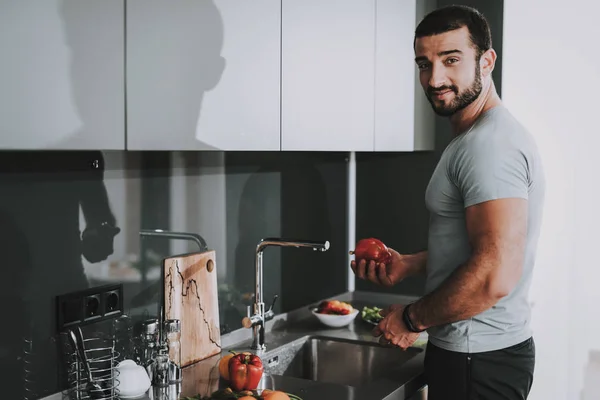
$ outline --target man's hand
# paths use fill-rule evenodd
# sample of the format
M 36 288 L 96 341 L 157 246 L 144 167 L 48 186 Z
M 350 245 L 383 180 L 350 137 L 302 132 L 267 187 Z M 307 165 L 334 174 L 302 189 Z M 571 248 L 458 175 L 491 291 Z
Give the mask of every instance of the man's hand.
M 404 350 L 410 347 L 419 337 L 419 333 L 410 332 L 402 320 L 402 314 L 405 307 L 404 305 L 392 305 L 389 307 L 381 311 L 380 314 L 384 317 L 372 331 L 373 336 L 380 336 L 380 344 L 392 344 L 399 347 Z
M 412 264 L 412 259 L 408 256 L 402 255 L 390 248 L 388 248 L 392 255 L 390 263 L 386 264 L 382 263 L 378 264 L 374 261 L 367 262 L 363 259 L 358 261 L 354 260 L 351 261 L 351 267 L 357 277 L 361 279 L 365 279 L 382 286 L 391 287 L 413 273 L 414 267 Z

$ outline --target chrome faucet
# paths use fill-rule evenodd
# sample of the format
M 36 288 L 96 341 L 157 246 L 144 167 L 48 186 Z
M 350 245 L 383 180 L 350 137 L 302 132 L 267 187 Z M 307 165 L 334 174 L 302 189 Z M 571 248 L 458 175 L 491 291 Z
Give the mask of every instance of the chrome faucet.
M 265 333 L 265 323 L 274 317 L 273 307 L 278 297 L 276 294 L 269 310 L 265 312 L 265 304 L 263 300 L 263 250 L 269 246 L 290 247 L 303 248 L 301 247 L 311 248 L 315 251 L 327 251 L 330 246 L 328 241 L 321 242 L 305 240 L 293 240 L 278 238 L 268 238 L 260 240 L 256 248 L 255 271 L 255 280 L 254 311 L 252 316 L 248 310 L 249 315 L 242 320 L 242 325 L 246 328 L 253 328 L 253 341 L 251 349 L 256 350 L 266 350 L 264 339 Z
M 160 229 L 143 229 L 139 231 L 139 235 L 143 237 L 145 236 L 150 237 L 164 237 L 168 238 L 190 240 L 196 242 L 200 249 L 200 251 L 207 251 L 207 244 L 204 238 L 197 234 L 185 232 L 168 231 Z

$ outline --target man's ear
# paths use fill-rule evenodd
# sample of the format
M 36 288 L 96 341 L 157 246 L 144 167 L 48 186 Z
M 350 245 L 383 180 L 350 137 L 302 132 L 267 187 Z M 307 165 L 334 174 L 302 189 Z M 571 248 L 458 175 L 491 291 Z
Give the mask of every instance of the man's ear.
M 497 55 L 494 49 L 490 49 L 483 53 L 480 59 L 480 66 L 483 76 L 487 76 L 491 74 L 494 69 Z

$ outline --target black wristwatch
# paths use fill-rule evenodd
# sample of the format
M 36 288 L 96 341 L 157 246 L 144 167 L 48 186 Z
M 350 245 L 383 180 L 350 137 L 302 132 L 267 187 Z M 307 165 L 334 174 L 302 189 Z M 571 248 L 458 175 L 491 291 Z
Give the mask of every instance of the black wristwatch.
M 415 333 L 419 333 L 424 331 L 425 330 L 420 330 L 416 328 L 410 318 L 409 313 L 409 308 L 411 304 L 408 304 L 404 309 L 402 315 L 402 317 L 403 321 L 409 330 L 410 331 Z

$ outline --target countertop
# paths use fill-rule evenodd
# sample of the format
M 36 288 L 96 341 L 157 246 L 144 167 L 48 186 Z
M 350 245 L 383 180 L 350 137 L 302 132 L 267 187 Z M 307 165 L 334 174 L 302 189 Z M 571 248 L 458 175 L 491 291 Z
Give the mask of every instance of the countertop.
M 250 349 L 252 338 L 252 330 L 242 328 L 222 336 L 222 352 L 183 369 L 183 381 L 179 384 L 166 388 L 151 388 L 147 394 L 138 400 L 155 400 L 162 399 L 175 400 L 182 396 L 208 395 L 219 389 L 227 388 L 227 382 L 219 378 L 218 363 L 222 355 L 229 354 L 229 350 L 248 351 L 258 354 L 266 365 L 275 354 L 285 359 L 287 349 L 301 345 L 306 337 L 317 337 L 327 339 L 367 342 L 367 344 L 377 343 L 378 339 L 371 334 L 373 326 L 363 321 L 359 314 L 350 325 L 342 328 L 330 328 L 321 324 L 310 311 L 310 305 L 287 313 L 278 315 L 266 324 L 265 341 L 267 348 L 264 352 L 257 352 Z M 280 390 L 297 395 L 304 400 L 370 400 L 414 399 L 418 397 L 426 385 L 423 365 L 427 336 L 424 332 L 412 348 L 406 351 L 415 355 L 397 368 L 390 368 L 390 372 L 365 384 L 354 384 L 350 385 L 302 379 L 270 373 L 272 371 L 277 372 L 277 368 L 265 367 L 265 373 L 259 388 L 267 388 Z M 417 299 L 416 297 L 368 292 L 347 292 L 330 298 L 349 302 L 360 311 L 364 305 L 384 308 L 391 304 L 407 304 Z M 352 358 L 352 353 L 343 360 L 327 360 L 328 373 L 332 364 L 332 369 Z M 48 400 L 62 399 L 61 393 L 43 399 Z M 402 351 L 392 347 L 390 351 Z
M 423 334 L 409 351 L 416 354 L 412 358 L 387 376 L 373 381 L 369 384 L 352 386 L 332 383 L 328 383 L 271 374 L 267 372 L 260 387 L 281 390 L 300 396 L 304 400 L 348 399 L 357 400 L 375 400 L 408 399 L 425 386 L 423 364 L 427 335 Z M 243 329 L 235 332 L 240 335 L 244 334 L 244 338 L 240 340 L 230 337 L 224 341 L 224 349 L 221 355 L 228 354 L 228 349 L 257 353 L 266 362 L 280 352 L 284 352 L 286 347 L 298 345 L 306 336 L 376 343 L 378 339 L 371 334 L 373 326 L 363 321 L 359 314 L 349 326 L 341 328 L 330 328 L 321 324 L 312 314 L 307 306 L 289 313 L 277 316 L 267 324 L 265 339 L 267 349 L 263 352 L 250 351 L 251 337 L 250 330 Z M 221 356 L 217 355 L 183 369 L 182 396 L 192 396 L 198 394 L 207 395 L 218 389 L 227 387 L 225 382 L 219 379 L 217 364 Z M 415 300 L 415 297 L 365 292 L 348 292 L 331 298 L 349 302 L 360 311 L 364 305 L 384 307 L 391 304 L 407 304 Z M 389 351 L 402 351 L 392 347 Z

